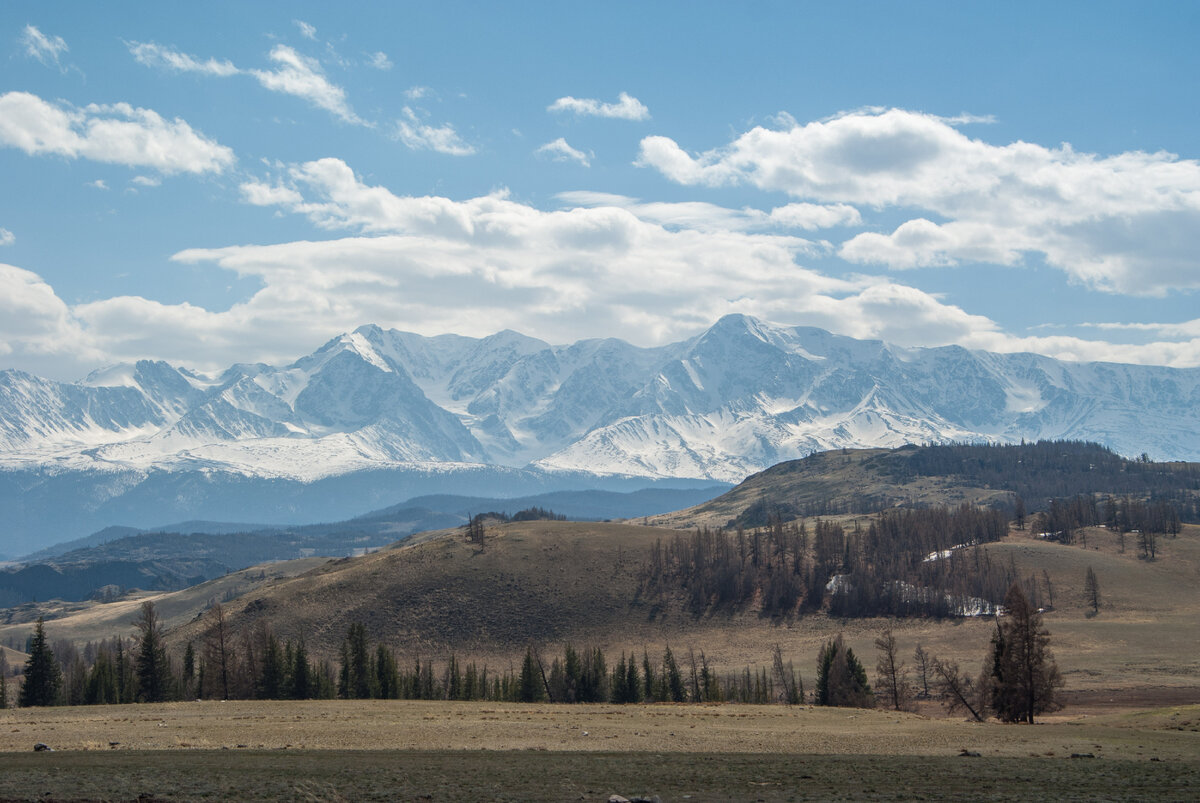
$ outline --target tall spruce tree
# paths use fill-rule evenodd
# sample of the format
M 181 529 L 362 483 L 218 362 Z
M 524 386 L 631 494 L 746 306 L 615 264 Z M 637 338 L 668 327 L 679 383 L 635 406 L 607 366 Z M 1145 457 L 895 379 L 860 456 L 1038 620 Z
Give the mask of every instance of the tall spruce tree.
M 152 601 L 146 599 L 141 606 L 138 619 L 134 623 L 139 632 L 138 650 L 135 661 L 138 686 L 138 699 L 145 702 L 160 702 L 169 699 L 171 695 L 171 678 L 170 667 L 162 637 L 161 627 L 157 612 Z
M 843 635 L 839 634 L 822 648 L 818 661 L 818 673 L 816 695 L 818 705 L 868 708 L 874 706 L 874 699 L 864 668 L 851 649 L 843 643 Z
M 19 705 L 23 707 L 36 706 L 50 706 L 59 704 L 62 684 L 62 675 L 61 668 L 46 640 L 43 617 L 38 618 L 30 645 L 29 654 L 25 667 L 23 680 L 19 696 Z

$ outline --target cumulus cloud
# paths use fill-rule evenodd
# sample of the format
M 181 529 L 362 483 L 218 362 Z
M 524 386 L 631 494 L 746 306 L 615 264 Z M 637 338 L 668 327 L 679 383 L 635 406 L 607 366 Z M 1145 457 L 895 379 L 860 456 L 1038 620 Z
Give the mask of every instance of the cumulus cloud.
M 290 47 L 281 44 L 275 46 L 270 53 L 270 59 L 278 65 L 274 70 L 248 70 L 268 90 L 292 95 L 306 100 L 313 105 L 330 112 L 346 122 L 361 125 L 368 124 L 356 115 L 347 102 L 345 89 L 329 81 L 317 60 L 303 55 Z
M 624 92 L 620 92 L 617 103 L 605 103 L 595 99 L 581 99 L 568 96 L 560 98 L 546 108 L 552 112 L 571 112 L 578 116 L 591 116 L 638 121 L 648 119 L 650 115 L 648 108 L 636 98 Z
M 227 270 L 256 281 L 260 289 L 227 309 L 214 310 L 127 295 L 68 306 L 36 275 L 10 266 L 0 271 L 0 363 L 63 373 L 82 364 L 152 357 L 205 369 L 240 361 L 287 362 L 333 336 L 368 322 L 429 334 L 452 332 L 481 337 L 507 327 L 558 343 L 613 334 L 646 346 L 693 336 L 726 313 L 741 312 L 779 323 L 815 325 L 843 334 L 913 346 L 953 344 L 998 351 L 1033 351 L 1071 359 L 1109 360 L 1200 366 L 1200 336 L 1180 328 L 1177 340 L 1129 346 L 1073 337 L 1018 337 L 1004 331 L 994 322 L 885 276 L 830 277 L 798 263 L 823 245 L 765 227 L 772 213 L 643 203 L 623 196 L 575 195 L 564 209 L 545 211 L 514 200 L 503 192 L 459 201 L 437 196 L 408 197 L 363 181 L 343 160 L 330 158 L 274 167 L 275 174 L 240 185 L 244 202 L 304 217 L 337 236 L 329 240 L 189 249 L 173 255 L 174 263 Z M 736 225 L 704 224 L 723 215 Z
M 189 173 L 221 173 L 236 161 L 232 150 L 197 132 L 181 119 L 167 120 L 151 110 L 120 103 L 108 105 L 92 104 L 82 108 L 48 102 L 27 92 L 10 92 L 0 96 L 0 145 L 18 148 L 30 155 L 55 155 L 67 158 L 82 158 L 140 168 L 151 168 L 164 174 Z
M 96 347 L 68 306 L 42 278 L 31 272 L 11 265 L 0 263 L 0 364 L 44 375 L 49 374 L 64 378 L 78 378 L 81 374 L 105 360 L 106 354 Z
M 536 149 L 535 153 L 549 158 L 557 162 L 574 161 L 585 167 L 590 167 L 590 159 L 589 154 L 576 149 L 569 145 L 563 136 L 553 141 L 543 144 Z
M 302 20 L 292 20 L 297 27 L 304 38 L 315 41 L 316 39 L 316 27 Z
M 228 60 L 219 61 L 212 58 L 202 61 L 193 56 L 150 42 L 134 42 L 126 42 L 127 48 L 136 61 L 144 66 L 178 72 L 191 72 L 220 77 L 227 77 L 239 74 L 240 70 Z
M 0 227 L 0 246 L 12 245 L 16 239 L 14 233 L 5 228 Z
M 368 63 L 372 68 L 383 71 L 391 70 L 394 65 L 387 55 L 387 54 L 381 51 L 368 54 Z
M 724 147 L 693 155 L 665 136 L 646 137 L 641 143 L 637 164 L 654 168 L 676 183 L 706 186 L 745 184 L 821 203 L 844 203 L 877 210 L 924 211 L 889 232 L 864 232 L 842 244 L 841 256 L 856 263 L 909 267 L 987 262 L 1009 266 L 1026 261 L 1031 254 L 1093 288 L 1120 293 L 1161 295 L 1172 289 L 1200 289 L 1200 266 L 1193 257 L 1200 246 L 1200 163 L 1168 153 L 1127 152 L 1111 156 L 1079 153 L 1066 144 L 1054 148 L 1023 142 L 995 145 L 965 136 L 954 125 L 983 120 L 975 117 L 945 118 L 897 109 L 859 111 L 778 131 L 755 127 Z
M 705 202 L 647 202 L 621 195 L 586 191 L 561 192 L 555 197 L 569 204 L 581 206 L 614 206 L 626 209 L 641 219 L 670 227 L 686 227 L 704 230 L 720 230 L 749 231 L 775 229 L 791 229 L 812 230 L 841 226 L 854 226 L 862 222 L 858 209 L 845 204 L 825 205 L 794 203 L 766 211 L 751 208 L 733 209 Z
M 402 118 L 397 121 L 394 133 L 394 137 L 413 150 L 431 150 L 448 155 L 465 156 L 476 153 L 476 149 L 461 138 L 452 125 L 448 123 L 441 126 L 433 126 L 424 122 L 412 108 L 405 106 L 402 111 Z
M 66 69 L 59 58 L 70 50 L 66 42 L 61 36 L 43 34 L 38 28 L 32 25 L 26 25 L 20 38 L 20 42 L 24 46 L 26 55 L 37 60 L 47 66 L 54 66 L 64 73 Z

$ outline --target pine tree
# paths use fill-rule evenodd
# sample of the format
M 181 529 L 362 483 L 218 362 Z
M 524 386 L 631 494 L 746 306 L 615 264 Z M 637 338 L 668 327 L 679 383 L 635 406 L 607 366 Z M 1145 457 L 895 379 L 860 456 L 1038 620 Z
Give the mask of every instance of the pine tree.
M 60 666 L 46 640 L 43 617 L 38 618 L 30 646 L 19 697 L 19 705 L 23 707 L 34 706 L 49 706 L 58 704 L 62 685 L 62 675 Z
M 192 641 L 188 641 L 184 654 L 181 681 L 181 687 L 182 693 L 185 698 L 190 698 L 193 684 L 196 672 L 196 664 L 194 647 Z
M 836 638 L 826 643 L 821 652 L 818 660 L 817 701 L 818 705 L 871 708 L 874 704 L 873 695 L 864 669 L 851 648 L 845 646 L 840 633 Z
M 256 696 L 260 699 L 281 699 L 284 695 L 286 666 L 282 650 L 277 639 L 273 633 L 267 633 L 260 673 L 256 686 Z
M 141 607 L 139 617 L 134 623 L 140 634 L 138 650 L 136 658 L 136 670 L 139 700 L 146 702 L 160 702 L 168 699 L 170 695 L 170 669 L 162 638 L 160 623 L 152 601 L 146 600 Z
M 686 698 L 686 691 L 681 672 L 668 645 L 665 649 L 662 664 L 662 685 L 663 689 L 662 700 L 672 702 L 684 702 Z
M 292 699 L 308 699 L 313 696 L 315 691 L 307 656 L 306 646 L 302 636 L 294 649 L 292 667 L 290 675 L 291 687 L 290 691 Z

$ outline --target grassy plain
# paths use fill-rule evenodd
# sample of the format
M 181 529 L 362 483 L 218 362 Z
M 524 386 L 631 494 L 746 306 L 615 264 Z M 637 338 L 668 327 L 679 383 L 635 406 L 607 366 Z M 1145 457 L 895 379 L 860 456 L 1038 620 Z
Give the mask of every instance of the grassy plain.
M 984 724 L 878 711 L 800 707 L 720 705 L 573 706 L 371 701 L 217 703 L 213 702 L 2 711 L 0 799 L 67 800 L 162 799 L 421 800 L 606 800 L 610 794 L 658 796 L 663 800 L 944 799 L 1193 799 L 1200 790 L 1200 706 L 1173 707 L 1147 712 L 1052 717 L 1035 726 Z M 55 752 L 31 753 L 37 740 L 55 747 Z

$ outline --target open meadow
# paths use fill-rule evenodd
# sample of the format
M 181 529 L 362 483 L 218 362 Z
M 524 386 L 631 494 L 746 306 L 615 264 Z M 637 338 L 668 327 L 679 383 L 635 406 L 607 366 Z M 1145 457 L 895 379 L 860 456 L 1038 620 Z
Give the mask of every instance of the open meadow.
M 1033 726 L 981 723 L 873 710 L 731 705 L 546 705 L 389 701 L 264 702 L 255 701 L 13 710 L 2 712 L 0 800 L 209 799 L 376 800 L 606 800 L 613 794 L 673 800 L 960 799 L 1188 800 L 1200 793 L 1200 705 L 1118 713 L 1058 715 Z M 55 747 L 53 752 L 32 752 L 36 741 Z

